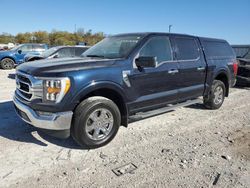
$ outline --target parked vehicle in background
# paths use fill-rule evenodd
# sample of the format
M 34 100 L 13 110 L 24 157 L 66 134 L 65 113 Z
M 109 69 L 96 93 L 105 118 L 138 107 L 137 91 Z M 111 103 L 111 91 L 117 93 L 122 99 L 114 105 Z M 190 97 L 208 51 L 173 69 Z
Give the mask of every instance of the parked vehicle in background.
M 32 53 L 28 53 L 24 58 L 24 62 L 39 60 L 44 59 L 58 58 L 71 57 L 78 57 L 90 47 L 86 46 L 56 46 L 58 47 L 53 47 L 45 51 L 41 54 L 40 55 L 36 55 Z
M 250 86 L 250 45 L 232 45 L 233 48 L 236 54 L 237 58 L 239 62 L 239 66 L 237 78 L 237 85 L 246 86 Z
M 224 40 L 205 38 L 186 35 L 161 33 L 135 33 L 131 34 L 125 34 L 108 37 L 89 49 L 83 54 L 83 58 L 71 58 L 56 60 L 45 60 L 40 63 L 32 62 L 23 64 L 17 67 L 16 78 L 17 87 L 13 101 L 17 112 L 24 121 L 36 127 L 49 130 L 53 130 L 59 135 L 66 137 L 72 135 L 76 142 L 85 147 L 92 148 L 103 146 L 112 140 L 116 134 L 120 125 L 127 126 L 131 122 L 146 118 L 167 112 L 181 106 L 186 106 L 200 102 L 202 96 L 205 107 L 209 109 L 217 109 L 221 107 L 225 97 L 229 96 L 229 88 L 234 85 L 237 69 L 237 62 L 232 47 Z
M 6 50 L 7 48 L 7 50 L 11 49 L 15 47 L 15 44 L 13 43 L 10 43 L 6 44 L 0 44 L 0 50 Z
M 6 51 L 1 51 L 0 54 L 0 68 L 5 69 L 11 69 L 15 67 L 15 65 L 17 65 L 24 62 L 24 56 L 28 53 L 40 54 L 46 50 L 48 48 L 46 44 L 22 44 L 15 47 L 13 49 Z

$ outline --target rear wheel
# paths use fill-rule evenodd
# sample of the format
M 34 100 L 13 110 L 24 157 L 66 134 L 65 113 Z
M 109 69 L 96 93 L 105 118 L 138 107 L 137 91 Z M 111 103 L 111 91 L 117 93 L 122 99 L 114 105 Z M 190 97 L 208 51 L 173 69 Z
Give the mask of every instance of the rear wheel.
M 219 109 L 222 105 L 224 101 L 226 90 L 225 86 L 223 82 L 219 80 L 214 80 L 213 83 L 211 90 L 208 96 L 204 97 L 204 104 L 206 108 L 211 109 Z
M 114 102 L 106 98 L 102 97 L 90 97 L 79 104 L 75 111 L 73 120 L 72 135 L 76 142 L 80 145 L 84 147 L 91 148 L 96 148 L 105 145 L 111 141 L 115 136 L 118 131 L 119 127 L 121 123 L 121 117 L 120 112 L 118 108 Z
M 14 60 L 13 60 L 9 58 L 5 58 L 1 60 L 1 68 L 6 70 L 11 69 L 13 69 L 15 64 Z

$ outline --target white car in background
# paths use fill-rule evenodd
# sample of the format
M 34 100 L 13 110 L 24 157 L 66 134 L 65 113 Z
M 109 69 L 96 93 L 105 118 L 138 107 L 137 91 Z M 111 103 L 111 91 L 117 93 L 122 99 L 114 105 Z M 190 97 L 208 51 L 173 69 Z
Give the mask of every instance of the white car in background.
M 5 50 L 6 48 L 6 50 L 14 48 L 16 45 L 13 43 L 9 43 L 7 44 L 0 44 L 0 50 Z

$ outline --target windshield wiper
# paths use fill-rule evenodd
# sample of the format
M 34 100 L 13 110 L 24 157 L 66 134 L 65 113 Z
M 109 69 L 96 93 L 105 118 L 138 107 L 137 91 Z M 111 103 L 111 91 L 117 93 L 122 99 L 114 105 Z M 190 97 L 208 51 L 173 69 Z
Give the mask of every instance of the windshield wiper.
M 99 55 L 88 55 L 85 57 L 92 57 L 105 58 L 105 56 Z

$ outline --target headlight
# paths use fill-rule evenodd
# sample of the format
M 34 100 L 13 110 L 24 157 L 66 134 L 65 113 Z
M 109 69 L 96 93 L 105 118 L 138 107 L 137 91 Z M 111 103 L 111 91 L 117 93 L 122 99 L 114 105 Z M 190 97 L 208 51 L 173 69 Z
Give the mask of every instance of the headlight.
M 53 79 L 47 79 L 43 81 L 43 89 L 44 87 L 43 96 L 43 100 L 45 101 L 49 101 L 57 103 L 59 103 L 63 98 L 69 90 L 70 88 L 70 79 L 68 78 L 57 78 Z

